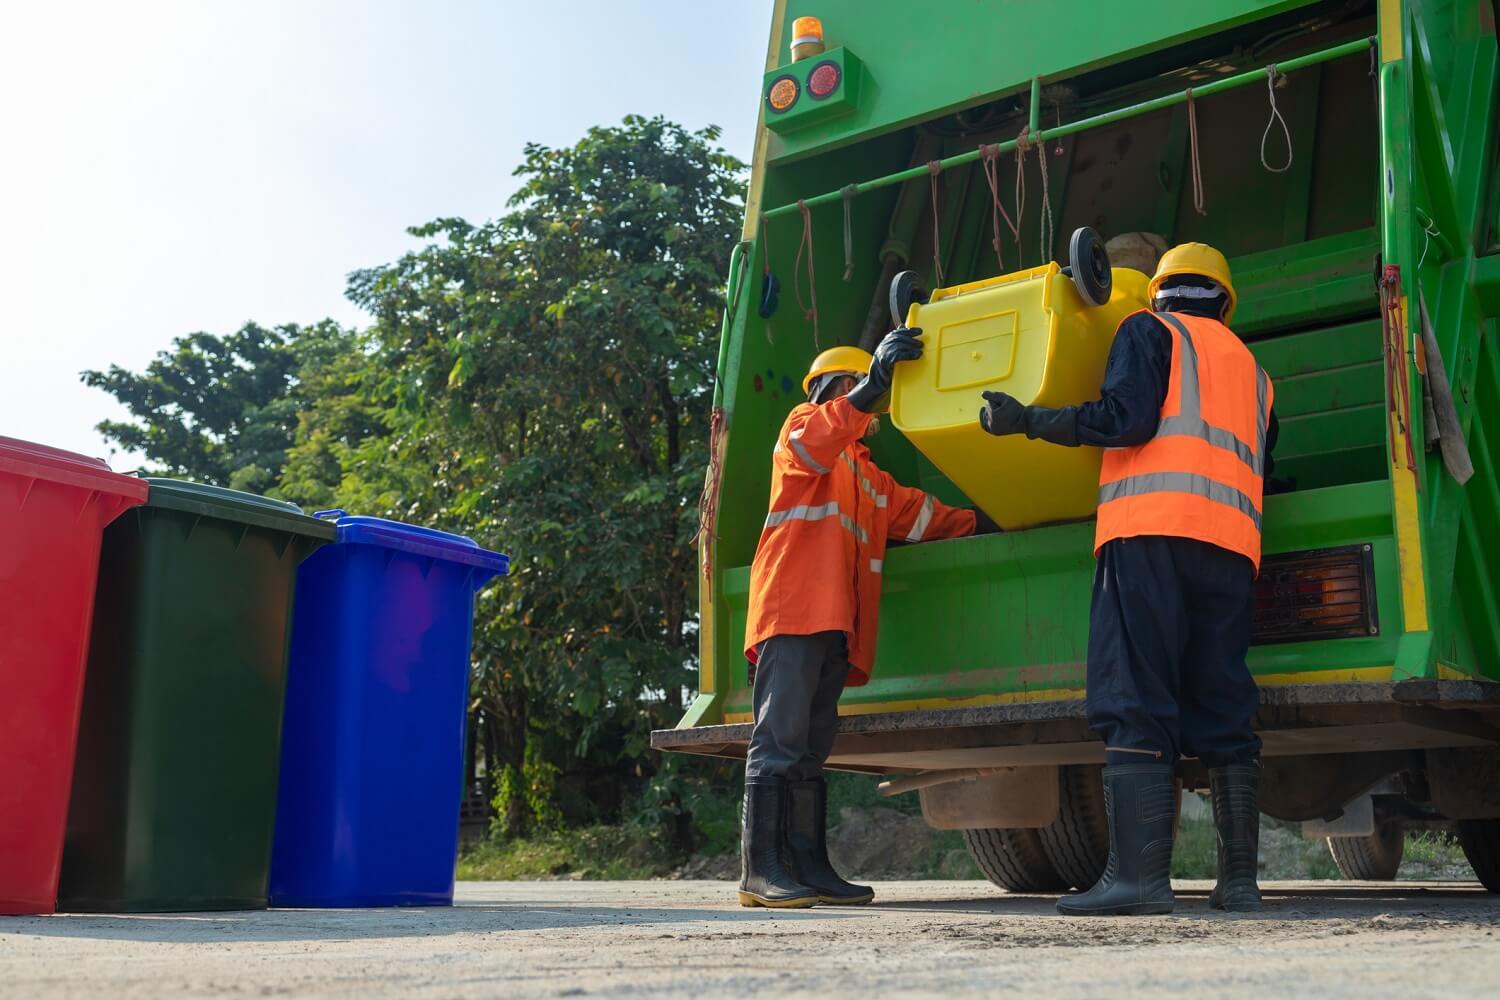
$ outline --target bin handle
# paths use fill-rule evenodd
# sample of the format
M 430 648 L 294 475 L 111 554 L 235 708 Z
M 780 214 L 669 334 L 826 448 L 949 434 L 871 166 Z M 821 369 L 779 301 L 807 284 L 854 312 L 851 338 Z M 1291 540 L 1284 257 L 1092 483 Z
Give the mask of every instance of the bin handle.
M 335 508 L 335 509 L 324 510 L 315 512 L 312 516 L 319 519 L 330 517 L 339 518 L 348 516 L 347 510 Z

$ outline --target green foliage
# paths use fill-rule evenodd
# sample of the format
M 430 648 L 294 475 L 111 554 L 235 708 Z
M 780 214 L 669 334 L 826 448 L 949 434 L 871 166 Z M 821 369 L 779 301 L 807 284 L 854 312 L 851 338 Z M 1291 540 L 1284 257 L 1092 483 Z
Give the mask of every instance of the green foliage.
M 456 877 L 465 880 L 518 880 L 566 877 L 590 880 L 637 879 L 657 878 L 668 874 L 678 859 L 664 852 L 655 838 L 645 837 L 632 827 L 598 825 L 563 831 L 555 831 L 526 838 L 492 839 L 470 847 L 460 855 Z
M 358 336 L 328 320 L 309 326 L 286 325 L 270 329 L 251 323 L 225 337 L 199 332 L 173 340 L 172 350 L 161 352 L 139 375 L 117 366 L 82 373 L 84 384 L 107 391 L 130 411 L 131 421 L 103 421 L 97 428 L 107 440 L 145 456 L 151 472 L 261 493 L 275 491 L 296 432 L 300 413 L 313 403 L 320 388 L 316 379 L 307 379 L 353 349 Z
M 507 837 L 620 818 L 643 802 L 655 803 L 656 837 L 680 851 L 723 834 L 721 818 L 694 819 L 723 814 L 712 787 L 686 767 L 665 785 L 651 784 L 660 761 L 648 752 L 650 730 L 675 723 L 696 676 L 695 497 L 702 483 L 725 273 L 743 210 L 743 165 L 717 148 L 718 129 L 689 131 L 659 118 L 630 117 L 562 149 L 529 144 L 517 170 L 521 186 L 502 217 L 482 223 L 443 218 L 409 230 L 423 245 L 395 262 L 351 275 L 347 294 L 373 318 L 367 331 L 346 331 L 331 323 L 270 329 L 253 324 L 223 338 L 200 332 L 178 340 L 139 374 L 116 367 L 82 376 L 126 405 L 134 419 L 101 427 L 109 440 L 142 453 L 162 473 L 461 532 L 513 556 L 512 575 L 478 596 L 472 710 L 479 772 L 491 777 L 499 832 Z

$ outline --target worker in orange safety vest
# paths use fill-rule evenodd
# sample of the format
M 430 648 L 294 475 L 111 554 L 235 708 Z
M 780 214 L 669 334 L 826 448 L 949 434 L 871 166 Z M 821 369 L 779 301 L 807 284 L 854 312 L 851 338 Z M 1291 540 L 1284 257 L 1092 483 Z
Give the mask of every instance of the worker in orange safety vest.
M 1218 882 L 1209 899 L 1214 908 L 1238 911 L 1260 908 L 1257 874 L 1259 740 L 1250 726 L 1260 700 L 1246 663 L 1253 614 L 1252 589 L 1261 556 L 1262 499 L 1277 433 L 1271 381 L 1244 343 L 1228 327 L 1237 299 L 1226 259 L 1213 247 L 1189 242 L 1164 254 L 1148 287 L 1153 307 L 1124 318 L 1116 332 L 1099 401 L 1058 408 L 1026 406 L 1004 393 L 986 392 L 980 424 L 993 434 L 1022 433 L 1057 444 L 1104 446 L 1095 545 L 1097 559 L 1087 658 L 1088 725 L 1106 742 L 1105 781 L 1111 854 L 1103 877 L 1090 890 L 1060 900 L 1058 910 L 1073 915 L 1167 913 L 1175 906 L 1168 876 L 1175 823 L 1174 769 L 1179 758 L 1198 758 L 1208 770 L 1218 837 Z
M 997 530 L 991 520 L 976 511 L 946 506 L 922 491 L 900 485 L 874 464 L 863 440 L 876 424 L 876 413 L 888 393 L 893 365 L 921 356 L 920 331 L 901 328 L 885 336 L 873 355 L 854 347 L 836 347 L 819 354 L 802 384 L 809 400 L 795 407 L 784 422 L 773 452 L 769 511 L 752 566 L 745 651 L 753 671 L 754 724 L 747 757 L 740 902 L 747 906 L 802 907 L 818 903 L 853 904 L 870 902 L 873 890 L 847 882 L 831 867 L 826 850 L 826 789 L 822 769 L 834 742 L 839 697 L 845 685 L 867 684 L 873 666 L 884 554 L 888 539 L 914 543 Z

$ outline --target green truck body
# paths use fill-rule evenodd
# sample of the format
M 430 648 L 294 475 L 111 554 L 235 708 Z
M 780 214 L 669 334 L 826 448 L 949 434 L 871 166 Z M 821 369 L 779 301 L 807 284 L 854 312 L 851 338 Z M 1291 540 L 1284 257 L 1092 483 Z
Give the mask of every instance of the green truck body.
M 751 562 L 767 511 L 771 448 L 818 346 L 871 342 L 890 325 L 883 303 L 892 271 L 909 268 L 948 286 L 1063 258 L 1076 227 L 1213 244 L 1229 256 L 1240 304 L 1233 324 L 1274 380 L 1281 432 L 1275 468 L 1298 488 L 1265 500 L 1264 552 L 1250 667 L 1263 691 L 1267 813 L 1369 830 L 1347 804 L 1374 791 L 1379 821 L 1436 824 L 1500 817 L 1500 790 L 1480 789 L 1500 727 L 1500 181 L 1496 155 L 1497 15 L 1493 0 L 1383 0 L 1368 3 L 1235 0 L 910 5 L 889 0 L 777 0 L 744 237 L 731 263 L 716 404 L 723 411 L 703 558 L 700 692 L 678 729 L 655 734 L 659 749 L 742 755 L 751 705 L 742 646 Z M 876 666 L 870 684 L 845 691 L 833 767 L 914 777 L 936 825 L 1035 828 L 1043 824 L 996 799 L 1017 798 L 1035 768 L 1062 768 L 1062 814 L 1067 815 L 1070 777 L 1103 759 L 1081 722 L 1094 524 L 1090 521 L 893 549 L 887 555 Z M 952 504 L 967 498 L 889 424 L 870 443 L 878 465 Z M 819 16 L 830 52 L 794 63 L 788 52 L 793 17 Z M 832 112 L 818 107 L 811 74 L 828 58 L 839 67 Z M 768 99 L 772 84 L 792 76 L 798 103 L 780 112 Z M 768 320 L 760 315 L 765 271 L 780 281 L 779 306 Z M 1433 441 L 1439 414 L 1463 430 Z M 1442 364 L 1423 348 L 1424 311 Z M 1473 478 L 1457 480 L 1466 445 Z M 1005 472 L 1025 489 L 1025 469 Z

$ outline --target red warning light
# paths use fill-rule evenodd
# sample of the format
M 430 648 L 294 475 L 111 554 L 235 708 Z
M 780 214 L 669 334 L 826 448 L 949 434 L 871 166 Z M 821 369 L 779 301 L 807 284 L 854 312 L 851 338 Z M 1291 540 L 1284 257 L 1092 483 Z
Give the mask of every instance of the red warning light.
M 842 74 L 840 67 L 836 62 L 830 60 L 817 65 L 808 76 L 807 88 L 811 97 L 821 100 L 830 96 L 837 90 L 841 82 Z

